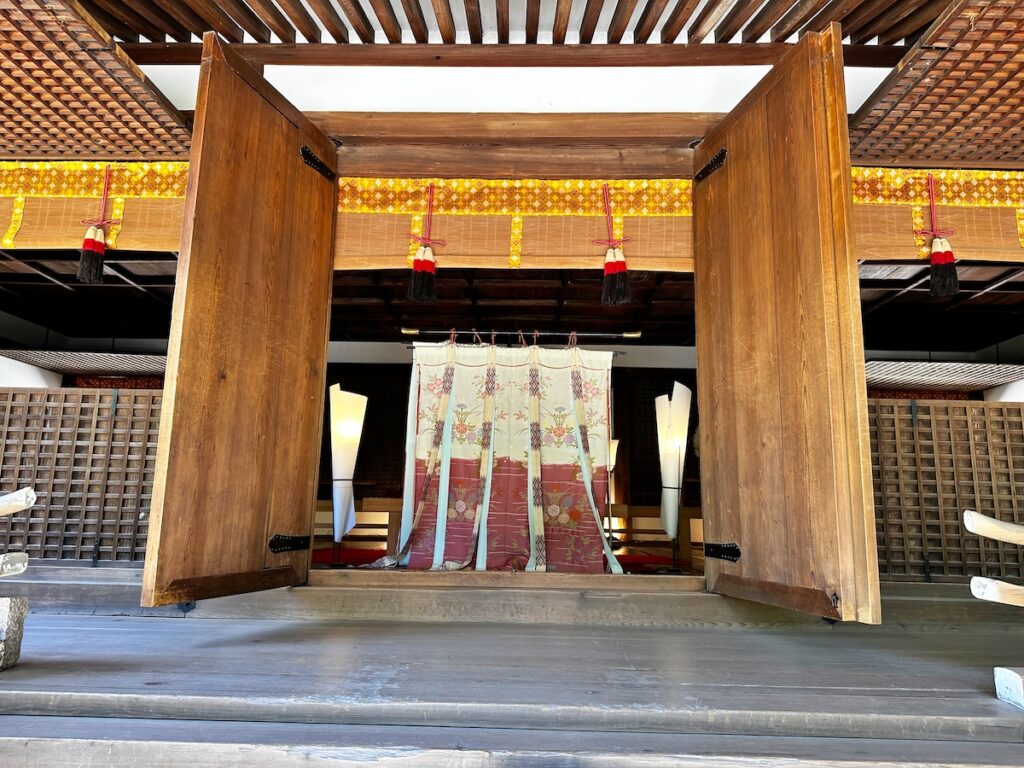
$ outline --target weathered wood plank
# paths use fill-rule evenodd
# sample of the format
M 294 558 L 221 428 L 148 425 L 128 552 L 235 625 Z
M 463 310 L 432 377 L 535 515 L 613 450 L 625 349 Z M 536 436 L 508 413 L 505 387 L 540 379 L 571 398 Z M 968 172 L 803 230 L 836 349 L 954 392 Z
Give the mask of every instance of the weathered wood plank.
M 811 33 L 697 146 L 695 168 L 703 168 L 721 149 L 729 152 L 724 165 L 694 186 L 697 348 L 699 397 L 712 421 L 701 430 L 702 450 L 712 457 L 702 478 L 705 537 L 710 543 L 738 543 L 743 553 L 738 563 L 707 558 L 708 589 L 837 618 L 877 624 L 880 618 L 870 474 L 856 260 L 850 252 L 850 172 L 845 133 L 838 116 L 845 113 L 837 28 L 823 34 Z
M 210 32 L 202 68 L 172 320 L 143 589 L 143 604 L 156 605 L 304 581 L 308 552 L 270 554 L 266 543 L 273 534 L 310 535 L 315 491 L 325 373 L 336 186 L 302 161 L 299 148 L 306 146 L 333 171 L 334 144 L 293 109 L 233 52 L 225 50 Z

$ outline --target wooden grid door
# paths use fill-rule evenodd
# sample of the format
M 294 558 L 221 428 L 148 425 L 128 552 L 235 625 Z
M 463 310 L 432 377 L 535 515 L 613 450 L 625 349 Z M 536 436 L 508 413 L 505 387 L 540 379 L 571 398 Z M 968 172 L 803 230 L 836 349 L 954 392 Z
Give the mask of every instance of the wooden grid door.
M 23 551 L 33 558 L 132 562 L 144 559 L 148 511 L 152 493 L 161 391 L 145 390 L 58 389 L 0 389 L 0 443 L 3 447 L 0 493 L 31 485 L 37 492 L 38 503 L 23 513 L 0 519 L 0 551 Z
M 962 510 L 973 509 L 992 518 L 1024 524 L 1024 406 L 1018 403 L 989 403 L 973 401 L 915 401 L 882 399 L 869 401 L 872 443 L 879 568 L 883 579 L 903 581 L 963 581 L 972 576 L 1024 579 L 1024 554 L 1021 547 L 978 537 L 962 527 Z

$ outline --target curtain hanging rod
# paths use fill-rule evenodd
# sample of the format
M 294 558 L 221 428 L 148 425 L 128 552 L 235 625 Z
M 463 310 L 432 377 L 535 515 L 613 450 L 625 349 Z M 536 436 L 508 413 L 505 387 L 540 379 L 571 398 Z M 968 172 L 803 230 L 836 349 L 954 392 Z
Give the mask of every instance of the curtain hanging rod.
M 565 331 L 522 331 L 494 330 L 488 331 L 476 329 L 463 330 L 419 329 L 401 327 L 400 330 L 403 336 L 450 336 L 453 332 L 457 335 L 468 335 L 477 334 L 482 338 L 492 336 L 518 339 L 520 335 L 528 339 L 534 337 L 562 337 L 569 338 L 574 332 Z M 642 331 L 627 331 L 614 333 L 586 332 L 575 332 L 575 337 L 580 338 L 624 339 L 633 340 L 641 338 Z

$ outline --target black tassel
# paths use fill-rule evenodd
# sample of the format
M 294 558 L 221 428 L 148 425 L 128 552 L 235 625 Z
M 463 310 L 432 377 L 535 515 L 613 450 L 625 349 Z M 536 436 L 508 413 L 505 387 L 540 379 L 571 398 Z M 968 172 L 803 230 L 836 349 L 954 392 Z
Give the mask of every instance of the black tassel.
M 617 270 L 615 275 L 614 290 L 615 305 L 622 305 L 631 303 L 631 290 L 628 270 L 627 269 L 623 252 L 621 246 L 615 249 L 616 264 Z
M 611 306 L 614 304 L 614 280 L 615 276 L 614 271 L 615 266 L 614 261 L 614 252 L 613 248 L 608 248 L 606 255 L 604 266 L 604 272 L 602 286 L 602 296 L 601 301 L 604 306 Z
M 99 227 L 90 227 L 87 232 L 81 252 L 77 275 L 79 281 L 86 284 L 100 284 L 104 282 L 103 273 L 105 250 L 104 230 Z
M 415 259 L 407 297 L 411 301 L 423 303 L 437 303 L 435 272 L 435 261 L 430 246 L 418 249 Z
M 950 297 L 959 294 L 959 283 L 957 270 L 950 244 L 945 238 L 934 238 L 932 245 L 930 276 L 930 295 L 934 297 Z

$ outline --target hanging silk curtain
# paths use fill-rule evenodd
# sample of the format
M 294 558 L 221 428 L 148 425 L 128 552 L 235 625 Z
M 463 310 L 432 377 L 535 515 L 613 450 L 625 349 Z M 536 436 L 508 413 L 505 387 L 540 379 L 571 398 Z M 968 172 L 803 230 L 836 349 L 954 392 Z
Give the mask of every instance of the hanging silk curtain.
M 549 350 L 538 346 L 503 348 L 492 345 L 446 344 L 415 344 L 406 445 L 405 490 L 398 560 L 412 569 L 451 570 L 461 569 L 578 572 L 622 572 L 605 539 L 601 523 L 606 506 L 611 353 L 570 348 Z

